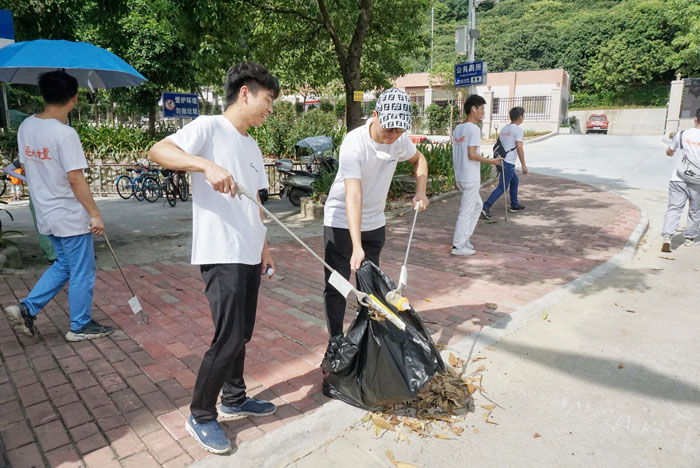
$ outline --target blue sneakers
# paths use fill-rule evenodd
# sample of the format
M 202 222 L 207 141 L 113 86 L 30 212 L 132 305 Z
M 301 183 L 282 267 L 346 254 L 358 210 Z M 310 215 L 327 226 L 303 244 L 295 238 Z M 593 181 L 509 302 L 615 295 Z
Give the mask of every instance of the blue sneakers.
M 248 397 L 244 402 L 244 403 L 238 406 L 227 406 L 222 404 L 219 409 L 219 413 L 223 418 L 237 416 L 245 416 L 249 415 L 256 416 L 265 416 L 275 414 L 277 407 L 273 403 L 263 400 L 258 400 Z
M 232 447 L 228 438 L 223 430 L 217 422 L 213 421 L 201 424 L 197 422 L 191 414 L 186 423 L 186 427 L 188 431 L 199 443 L 204 449 L 217 454 L 222 454 L 231 451 Z

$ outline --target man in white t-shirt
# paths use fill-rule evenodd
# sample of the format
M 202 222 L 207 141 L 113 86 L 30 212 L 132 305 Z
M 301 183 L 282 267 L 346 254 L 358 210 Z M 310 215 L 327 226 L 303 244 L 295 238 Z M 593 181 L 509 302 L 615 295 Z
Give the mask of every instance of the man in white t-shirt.
M 68 299 L 70 314 L 70 328 L 64 337 L 69 341 L 79 341 L 107 336 L 113 332 L 113 327 L 102 325 L 92 319 L 91 310 L 96 271 L 93 240 L 93 234 L 100 235 L 104 232 L 104 224 L 83 173 L 88 166 L 77 132 L 66 124 L 69 112 L 77 105 L 78 81 L 64 71 L 53 71 L 40 75 L 38 85 L 46 106 L 42 112 L 25 119 L 18 130 L 17 138 L 21 165 L 25 173 L 35 210 L 38 232 L 48 237 L 56 254 L 56 260 L 34 286 L 26 298 L 18 304 L 4 309 L 9 321 L 15 330 L 31 336 L 35 334 L 34 320 L 40 310 L 69 283 Z
M 687 201 L 689 205 L 687 224 L 683 233 L 684 245 L 689 246 L 694 244 L 695 239 L 700 232 L 700 185 L 689 184 L 682 180 L 677 172 L 674 159 L 674 165 L 669 183 L 669 196 L 668 207 L 664 219 L 664 223 L 661 235 L 663 239 L 661 252 L 671 252 L 671 240 L 678 228 L 683 210 Z M 667 156 L 673 156 L 680 149 L 681 133 L 683 140 L 683 151 L 692 152 L 700 159 L 700 107 L 694 118 L 695 127 L 677 133 L 666 152 Z M 676 158 L 682 157 L 680 151 Z
M 258 292 L 262 273 L 273 276 L 274 264 L 267 245 L 261 210 L 253 201 L 245 197 L 236 197 L 238 186 L 245 188 L 249 194 L 257 194 L 259 190 L 269 188 L 260 148 L 248 132 L 250 127 L 259 127 L 272 112 L 272 104 L 279 94 L 278 80 L 262 65 L 252 62 L 234 64 L 226 74 L 226 109 L 222 115 L 198 117 L 176 133 L 158 142 L 148 153 L 149 159 L 168 169 L 192 171 L 193 219 L 192 264 L 200 265 L 215 329 L 213 341 L 204 356 L 196 380 L 186 428 L 205 449 L 215 453 L 225 453 L 231 450 L 230 441 L 217 421 L 217 416 L 228 417 L 246 415 L 262 416 L 274 413 L 277 407 L 271 402 L 247 397 L 243 375 L 246 343 L 250 341 L 255 323 Z M 223 389 L 219 412 L 216 406 L 219 392 Z
M 495 165 L 500 165 L 502 158 L 489 159 L 480 155 L 481 129 L 476 125 L 483 120 L 485 101 L 480 95 L 470 95 L 465 102 L 464 109 L 466 116 L 466 122 L 457 126 L 453 133 L 453 165 L 455 173 L 455 185 L 462 193 L 459 212 L 454 233 L 451 254 L 458 256 L 470 256 L 476 253 L 470 239 L 475 229 L 483 205 L 479 192 L 481 181 L 481 162 L 488 163 Z
M 520 107 L 513 107 L 509 113 L 511 123 L 503 127 L 499 133 L 499 138 L 504 148 L 507 153 L 503 162 L 502 166 L 498 166 L 498 187 L 491 193 L 486 202 L 484 202 L 481 214 L 484 219 L 491 219 L 490 212 L 490 208 L 505 191 L 509 189 L 510 199 L 510 211 L 521 211 L 526 208 L 518 202 L 518 191 L 519 179 L 515 171 L 516 153 L 521 164 L 523 174 L 527 174 L 528 170 L 525 162 L 523 144 L 524 131 L 520 126 L 524 120 L 524 108 Z
M 347 280 L 351 272 L 358 269 L 365 258 L 378 265 L 381 251 L 385 241 L 385 221 L 384 212 L 388 191 L 398 162 L 409 161 L 413 164 L 417 180 L 413 203 L 423 211 L 429 203 L 426 193 L 428 166 L 424 156 L 415 146 L 405 133 L 411 126 L 411 103 L 408 94 L 396 88 L 390 88 L 379 96 L 371 118 L 364 125 L 349 132 L 345 137 L 339 151 L 339 168 L 324 208 L 324 229 L 325 261 Z M 324 297 L 328 329 L 331 337 L 342 335 L 346 300 L 328 281 L 331 274 L 326 270 Z

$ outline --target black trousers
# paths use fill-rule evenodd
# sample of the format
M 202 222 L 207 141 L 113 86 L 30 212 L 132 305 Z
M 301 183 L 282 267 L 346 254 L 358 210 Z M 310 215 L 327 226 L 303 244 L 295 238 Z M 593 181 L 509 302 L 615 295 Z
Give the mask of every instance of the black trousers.
M 350 279 L 350 261 L 352 254 L 352 243 L 348 229 L 324 226 L 325 261 L 335 270 L 345 278 Z M 325 280 L 324 299 L 327 323 L 330 336 L 343 335 L 343 323 L 346 305 L 346 300 L 328 281 L 331 273 L 325 269 Z M 361 243 L 367 259 L 378 265 L 380 254 L 385 242 L 385 226 L 371 231 L 361 232 Z
M 211 313 L 215 328 L 215 333 L 210 347 L 205 354 L 197 376 L 190 408 L 193 416 L 199 424 L 217 420 L 216 402 L 219 392 L 223 387 L 222 404 L 229 406 L 238 406 L 246 400 L 246 388 L 243 377 L 245 354 L 245 345 L 251 340 L 256 314 L 258 293 L 261 277 L 261 265 L 229 264 L 201 265 L 201 273 L 206 286 L 205 294 L 210 304 Z

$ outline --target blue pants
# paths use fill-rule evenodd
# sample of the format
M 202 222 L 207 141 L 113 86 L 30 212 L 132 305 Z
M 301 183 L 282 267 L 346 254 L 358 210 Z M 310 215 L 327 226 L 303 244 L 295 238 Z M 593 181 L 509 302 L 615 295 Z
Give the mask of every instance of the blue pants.
M 509 188 L 511 207 L 515 207 L 519 205 L 517 195 L 519 179 L 515 171 L 515 165 L 503 161 L 503 165 L 505 169 L 505 188 L 504 185 L 504 178 L 501 174 L 501 167 L 497 166 L 498 172 L 498 186 L 491 194 L 484 204 L 484 209 L 488 210 L 505 191 L 506 188 Z
M 48 236 L 56 253 L 57 260 L 44 273 L 32 289 L 27 298 L 22 301 L 33 317 L 40 311 L 62 288 L 70 280 L 68 295 L 69 301 L 71 331 L 77 331 L 84 327 L 91 319 L 91 309 L 96 270 L 93 241 L 93 233 L 65 237 Z

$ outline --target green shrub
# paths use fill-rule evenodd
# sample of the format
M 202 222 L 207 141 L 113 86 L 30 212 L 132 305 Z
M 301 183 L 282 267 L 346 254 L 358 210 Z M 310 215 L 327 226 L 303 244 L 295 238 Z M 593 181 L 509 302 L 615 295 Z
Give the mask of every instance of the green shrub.
M 250 129 L 251 135 L 256 139 L 264 155 L 279 157 L 295 157 L 294 146 L 297 141 L 310 136 L 325 135 L 330 136 L 336 148 L 340 145 L 345 133 L 345 127 L 339 126 L 338 121 L 333 113 L 325 112 L 318 108 L 312 109 L 307 112 L 297 115 L 292 104 L 285 102 L 274 103 L 274 113 L 268 117 L 262 127 Z
M 335 106 L 334 110 L 336 118 L 341 119 L 345 118 L 346 106 L 346 101 L 344 97 L 338 101 Z
M 337 174 L 337 165 L 336 168 L 331 171 L 323 170 L 321 176 L 313 182 L 311 186 L 312 190 L 312 197 L 315 201 L 319 201 L 319 197 L 322 195 L 328 195 L 328 194 Z

